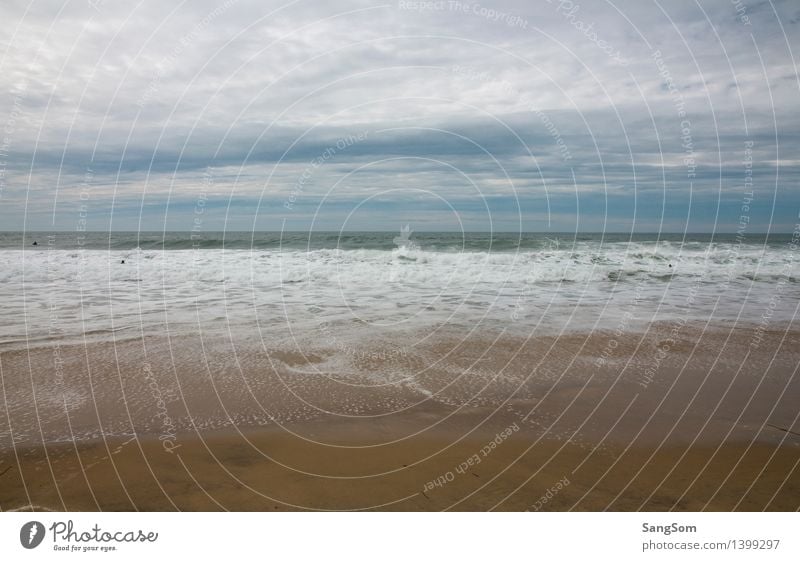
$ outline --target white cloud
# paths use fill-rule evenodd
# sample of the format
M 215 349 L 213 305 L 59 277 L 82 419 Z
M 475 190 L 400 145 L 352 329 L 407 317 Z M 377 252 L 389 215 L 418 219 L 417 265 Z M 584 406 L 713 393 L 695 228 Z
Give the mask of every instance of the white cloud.
M 689 190 L 679 177 L 682 160 L 681 123 L 686 117 L 705 174 L 694 182 L 694 192 L 719 190 L 717 175 L 728 175 L 735 187 L 744 135 L 757 139 L 757 170 L 781 161 L 783 182 L 798 178 L 796 159 L 785 154 L 797 149 L 798 83 L 793 54 L 798 51 L 798 15 L 792 1 L 745 6 L 746 25 L 732 3 L 656 2 L 587 3 L 551 1 L 439 2 L 439 9 L 403 10 L 398 2 L 263 2 L 231 0 L 169 4 L 151 1 L 133 5 L 111 3 L 15 2 L 4 7 L 5 24 L 0 32 L 0 87 L 6 93 L 0 111 L 0 125 L 15 119 L 7 137 L 0 216 L 15 225 L 26 194 L 33 207 L 52 208 L 56 191 L 67 209 L 90 165 L 97 195 L 135 204 L 145 190 L 154 200 L 168 193 L 174 202 L 190 196 L 196 173 L 208 165 L 235 172 L 226 188 L 245 198 L 261 196 L 267 168 L 274 173 L 266 191 L 279 202 L 306 160 L 340 136 L 363 130 L 374 132 L 369 141 L 343 154 L 325 171 L 328 184 L 356 166 L 402 154 L 438 157 L 471 176 L 489 193 L 512 195 L 491 157 L 524 189 L 569 190 L 574 168 L 582 191 L 604 194 L 613 185 L 638 185 L 644 192 L 659 187 L 662 172 L 672 174 L 675 188 Z M 449 197 L 459 198 L 459 185 L 443 170 L 420 170 L 420 162 L 408 159 L 403 166 L 374 166 L 338 194 L 342 201 L 357 201 L 385 181 L 427 184 Z M 459 132 L 490 151 L 489 155 L 457 145 L 445 134 L 409 134 L 411 126 Z M 549 114 L 571 156 L 568 166 L 533 109 Z M 678 89 L 665 88 L 662 69 L 667 68 Z M 537 173 L 527 153 L 532 152 L 542 169 Z M 657 66 L 652 53 L 660 50 L 663 68 Z M 679 116 L 675 90 L 687 114 Z M 14 95 L 25 84 L 15 113 Z M 282 164 L 274 164 L 298 138 Z

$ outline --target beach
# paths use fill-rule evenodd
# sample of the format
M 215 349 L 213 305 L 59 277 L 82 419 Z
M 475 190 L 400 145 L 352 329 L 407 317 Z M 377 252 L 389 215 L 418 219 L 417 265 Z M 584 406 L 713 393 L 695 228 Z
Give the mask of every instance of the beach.
M 167 333 L 112 342 L 46 346 L 0 353 L 7 414 L 0 418 L 0 507 L 4 510 L 587 510 L 796 510 L 800 505 L 800 428 L 797 405 L 800 332 L 790 329 L 655 322 L 642 331 L 601 330 L 526 337 L 495 331 L 406 333 L 416 343 L 412 350 L 393 341 L 366 341 L 348 354 L 322 343 L 294 349 L 218 332 L 197 336 Z M 333 354 L 349 365 L 341 370 L 319 368 Z M 397 378 L 377 378 L 375 372 L 394 372 Z
M 713 557 L 800 559 L 800 361 L 800 74 L 800 2 L 623 2 L 525 1 L 251 2 L 4 2 L 0 155 L 0 514 L 0 558 L 113 552 L 116 559 L 298 557 L 328 561 L 439 559 L 511 561 L 523 557 L 617 560 L 692 552 Z
M 356 510 L 796 510 L 800 505 L 800 434 L 797 368 L 800 363 L 800 333 L 795 320 L 800 294 L 794 271 L 795 237 L 667 236 L 418 233 L 403 228 L 397 233 L 230 234 L 0 234 L 0 294 L 5 306 L 0 322 L 0 507 L 4 510 Z

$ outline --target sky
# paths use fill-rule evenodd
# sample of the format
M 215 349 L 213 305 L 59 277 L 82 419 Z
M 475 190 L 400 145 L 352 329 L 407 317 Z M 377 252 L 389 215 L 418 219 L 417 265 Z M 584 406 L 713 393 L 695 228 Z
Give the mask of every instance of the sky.
M 796 63 L 800 53 L 800 5 L 795 1 L 507 1 L 245 1 L 3 1 L 0 39 L 0 230 L 186 230 L 396 230 L 409 223 L 414 231 L 697 232 L 792 232 L 800 221 L 800 81 Z

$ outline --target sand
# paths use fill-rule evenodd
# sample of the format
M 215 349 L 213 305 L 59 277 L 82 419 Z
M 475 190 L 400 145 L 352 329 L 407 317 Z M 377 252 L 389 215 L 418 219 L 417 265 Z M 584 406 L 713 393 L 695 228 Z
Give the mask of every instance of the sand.
M 522 337 L 500 332 L 414 334 L 414 348 L 370 340 L 345 357 L 321 346 L 264 345 L 243 337 L 177 337 L 53 345 L 0 352 L 5 409 L 0 422 L 0 500 L 1 509 L 100 510 L 591 510 L 797 510 L 800 506 L 800 389 L 795 372 L 800 361 L 800 333 L 788 330 L 655 324 L 642 333 L 601 332 Z

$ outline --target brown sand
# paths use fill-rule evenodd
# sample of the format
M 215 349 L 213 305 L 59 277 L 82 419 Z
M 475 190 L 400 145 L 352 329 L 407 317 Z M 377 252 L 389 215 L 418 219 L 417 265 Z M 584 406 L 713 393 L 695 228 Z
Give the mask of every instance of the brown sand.
M 298 509 L 476 510 L 797 510 L 800 505 L 800 437 L 797 371 L 800 333 L 682 327 L 677 338 L 669 325 L 653 325 L 647 334 L 575 334 L 529 339 L 486 333 L 468 339 L 441 335 L 410 352 L 351 356 L 347 370 L 324 368 L 327 350 L 260 349 L 256 346 L 212 347 L 183 339 L 169 349 L 155 340 L 0 353 L 7 414 L 0 419 L 0 502 L 3 510 L 35 507 L 59 510 L 275 510 Z M 70 433 L 84 435 L 78 443 L 55 443 L 56 436 Z M 169 428 L 159 415 L 159 401 L 169 414 Z M 90 438 L 100 428 L 114 437 Z M 64 366 L 53 367 L 54 355 Z
M 506 442 L 479 463 L 460 474 L 455 468 L 487 443 L 473 438 L 453 445 L 447 439 L 419 438 L 386 448 L 360 450 L 319 447 L 268 429 L 243 437 L 214 435 L 204 439 L 184 439 L 177 454 L 165 454 L 158 442 L 99 443 L 72 448 L 68 446 L 48 448 L 49 466 L 42 450 L 29 451 L 3 475 L 2 508 L 13 509 L 32 505 L 57 510 L 221 510 L 358 509 L 419 510 L 532 510 L 548 490 L 567 477 L 568 483 L 550 500 L 537 506 L 542 510 L 797 510 L 800 484 L 797 468 L 800 451 L 764 445 L 727 444 L 715 453 L 709 446 L 687 447 L 669 446 L 656 451 L 642 447 L 592 454 L 574 445 L 545 441 L 533 446 L 519 438 Z M 440 487 L 425 484 L 450 471 L 454 479 Z

